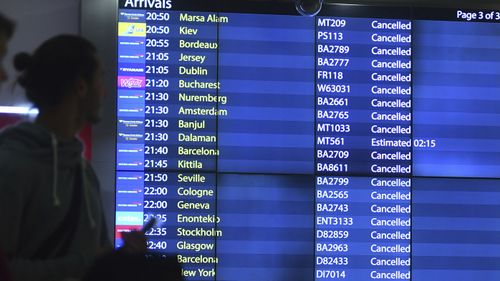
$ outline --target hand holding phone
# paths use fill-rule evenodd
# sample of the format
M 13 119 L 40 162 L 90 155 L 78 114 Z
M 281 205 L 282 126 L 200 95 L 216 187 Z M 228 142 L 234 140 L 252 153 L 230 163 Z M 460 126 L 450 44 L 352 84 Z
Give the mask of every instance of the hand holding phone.
M 147 239 L 145 234 L 155 226 L 157 221 L 153 216 L 149 221 L 144 224 L 141 230 L 136 230 L 122 233 L 122 237 L 124 242 L 124 247 L 123 245 L 122 250 L 127 252 L 144 253 L 147 251 Z

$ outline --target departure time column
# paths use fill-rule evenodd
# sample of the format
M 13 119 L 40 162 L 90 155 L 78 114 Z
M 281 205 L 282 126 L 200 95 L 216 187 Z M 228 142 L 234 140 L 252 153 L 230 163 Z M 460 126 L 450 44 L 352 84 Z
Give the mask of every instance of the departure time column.
M 175 233 L 167 224 L 172 218 L 170 212 L 173 206 L 172 201 L 168 199 L 175 189 L 169 184 L 176 177 L 166 171 L 172 163 L 169 158 L 171 150 L 169 146 L 170 132 L 171 125 L 168 119 L 171 108 L 171 91 L 172 75 L 168 64 L 170 59 L 169 54 L 171 27 L 171 15 L 169 11 L 153 10 L 144 10 L 146 27 L 145 28 L 146 38 L 144 45 L 145 51 L 143 58 L 145 65 L 145 90 L 143 111 L 144 115 L 144 194 L 144 222 L 156 217 L 157 223 L 151 230 L 146 232 L 148 239 L 148 250 L 163 253 L 171 251 L 175 244 L 173 239 L 167 239 Z

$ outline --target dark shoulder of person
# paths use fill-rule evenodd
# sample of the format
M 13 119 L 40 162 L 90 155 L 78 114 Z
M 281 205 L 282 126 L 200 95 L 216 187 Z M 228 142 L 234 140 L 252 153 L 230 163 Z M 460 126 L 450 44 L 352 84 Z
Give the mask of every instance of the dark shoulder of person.
M 86 273 L 82 281 L 143 281 L 183 281 L 181 267 L 174 256 L 161 257 L 153 255 L 147 255 L 115 251 L 98 258 Z

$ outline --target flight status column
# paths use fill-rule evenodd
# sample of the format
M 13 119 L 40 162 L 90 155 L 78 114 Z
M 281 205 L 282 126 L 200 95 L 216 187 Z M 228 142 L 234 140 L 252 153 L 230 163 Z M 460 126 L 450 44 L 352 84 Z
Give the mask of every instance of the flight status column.
M 316 279 L 379 280 L 410 279 L 410 248 L 411 154 L 411 22 L 406 20 L 340 17 L 318 17 L 316 24 L 316 179 Z M 373 175 L 373 177 L 351 177 L 355 175 Z

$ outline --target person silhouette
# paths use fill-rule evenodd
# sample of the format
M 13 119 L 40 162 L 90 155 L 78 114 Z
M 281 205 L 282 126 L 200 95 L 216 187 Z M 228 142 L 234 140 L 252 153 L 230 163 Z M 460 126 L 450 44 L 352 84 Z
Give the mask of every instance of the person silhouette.
M 0 247 L 5 251 L 14 280 L 55 281 L 81 277 L 85 270 L 99 254 L 112 249 L 105 225 L 98 180 L 89 162 L 82 158 L 83 145 L 75 136 L 87 123 L 97 123 L 100 119 L 101 106 L 105 93 L 102 70 L 96 49 L 87 39 L 73 35 L 59 35 L 44 42 L 31 54 L 23 53 L 15 55 L 14 62 L 15 68 L 21 73 L 16 82 L 25 89 L 26 96 L 40 112 L 34 122 L 23 122 L 5 129 L 0 135 L 0 220 L 3 224 L 0 228 Z M 138 240 L 145 250 L 145 235 Z

